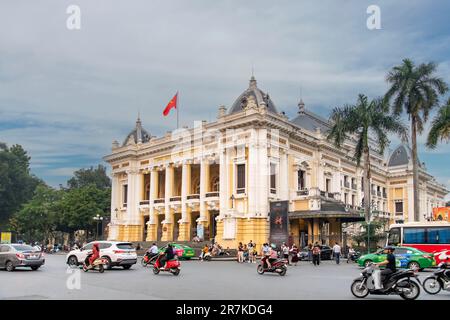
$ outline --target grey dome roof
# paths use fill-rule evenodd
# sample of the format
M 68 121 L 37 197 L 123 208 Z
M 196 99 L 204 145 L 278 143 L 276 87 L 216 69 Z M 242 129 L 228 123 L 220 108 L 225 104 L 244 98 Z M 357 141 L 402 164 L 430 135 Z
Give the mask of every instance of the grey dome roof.
M 393 151 L 389 158 L 388 165 L 389 166 L 395 166 L 406 165 L 412 162 L 412 154 L 411 150 L 408 146 L 404 145 L 400 145 Z
M 139 116 L 136 122 L 136 126 L 127 136 L 122 145 L 123 147 L 131 142 L 138 143 L 144 143 L 148 142 L 151 138 L 151 136 L 146 130 L 142 128 L 142 124 L 140 119 Z
M 254 100 L 258 106 L 265 104 L 269 112 L 278 113 L 277 109 L 275 105 L 267 93 L 265 93 L 257 87 L 256 79 L 252 76 L 249 82 L 249 86 L 235 101 L 227 114 L 230 114 L 242 111 L 245 107 L 249 99 L 254 99 Z

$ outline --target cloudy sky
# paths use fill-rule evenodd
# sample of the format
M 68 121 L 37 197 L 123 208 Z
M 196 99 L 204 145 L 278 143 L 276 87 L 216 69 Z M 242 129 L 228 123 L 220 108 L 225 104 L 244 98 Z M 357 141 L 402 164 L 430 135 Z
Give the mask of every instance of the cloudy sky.
M 22 144 L 32 156 L 32 171 L 52 185 L 64 184 L 73 171 L 79 168 L 102 163 L 102 157 L 110 152 L 111 143 L 115 138 L 121 142 L 133 127 L 139 110 L 145 128 L 154 135 L 161 135 L 175 127 L 175 116 L 162 118 L 161 111 L 176 91 L 180 91 L 180 124 L 192 126 L 194 120 L 215 120 L 219 104 L 229 106 L 247 86 L 253 64 L 259 87 L 269 92 L 276 105 L 290 116 L 295 115 L 301 87 L 306 107 L 326 117 L 334 106 L 354 102 L 358 93 L 366 93 L 370 98 L 383 94 L 387 86 L 384 80 L 387 71 L 407 56 L 418 63 L 432 61 L 439 63 L 438 73 L 450 84 L 450 32 L 448 26 L 449 3 L 445 1 L 361 1 L 289 1 L 239 0 L 217 1 L 204 0 L 126 1 L 94 1 L 90 0 L 26 1 L 15 0 L 0 2 L 0 141 Z M 450 187 L 450 145 L 441 144 L 435 152 L 424 148 L 424 134 L 420 139 L 420 157 L 439 181 Z M 381 10 L 381 30 L 369 30 L 366 25 L 367 6 L 377 4 Z M 81 30 L 70 30 L 66 27 L 67 7 L 74 4 L 81 8 Z

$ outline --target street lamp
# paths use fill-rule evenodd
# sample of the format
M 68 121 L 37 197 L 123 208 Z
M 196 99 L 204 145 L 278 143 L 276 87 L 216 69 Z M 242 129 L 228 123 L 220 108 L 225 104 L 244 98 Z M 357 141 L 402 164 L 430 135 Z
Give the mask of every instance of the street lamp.
M 98 236 L 98 226 L 101 220 L 102 222 L 103 218 L 103 217 L 98 214 L 94 217 L 93 218 L 96 222 L 96 237 L 95 237 L 97 240 Z
M 234 209 L 234 202 L 235 198 L 233 193 L 230 198 L 231 201 L 232 199 L 232 209 Z
M 115 208 L 115 219 L 117 219 L 118 215 L 118 208 Z

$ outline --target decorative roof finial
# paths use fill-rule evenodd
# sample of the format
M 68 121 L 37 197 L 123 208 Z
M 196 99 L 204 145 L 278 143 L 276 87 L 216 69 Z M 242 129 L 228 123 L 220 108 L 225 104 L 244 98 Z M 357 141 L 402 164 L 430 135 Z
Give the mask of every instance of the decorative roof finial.
M 254 76 L 254 67 L 252 63 L 252 70 L 251 75 L 252 73 L 249 85 L 249 88 L 256 88 L 257 86 L 256 80 Z
M 302 99 L 302 89 L 300 86 L 300 100 L 298 104 L 298 108 L 299 107 L 298 113 L 304 113 L 305 111 L 305 105 Z

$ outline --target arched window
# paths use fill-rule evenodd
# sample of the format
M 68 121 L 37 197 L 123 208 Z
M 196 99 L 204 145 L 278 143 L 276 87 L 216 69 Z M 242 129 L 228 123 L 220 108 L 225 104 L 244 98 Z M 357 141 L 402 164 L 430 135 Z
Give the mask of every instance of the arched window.
M 212 187 L 211 191 L 214 192 L 219 192 L 220 190 L 220 177 L 218 176 L 216 176 L 212 178 L 211 185 L 211 189 Z
M 193 185 L 193 194 L 200 194 L 200 179 L 198 178 L 194 180 Z

